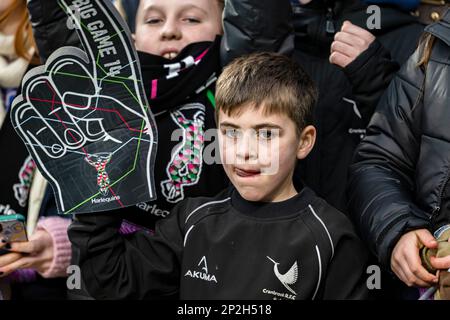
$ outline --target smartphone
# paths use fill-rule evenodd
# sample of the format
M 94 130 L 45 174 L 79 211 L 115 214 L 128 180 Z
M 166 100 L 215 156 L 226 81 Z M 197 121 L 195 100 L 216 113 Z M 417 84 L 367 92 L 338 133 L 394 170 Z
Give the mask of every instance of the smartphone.
M 19 242 L 28 241 L 25 224 L 25 219 L 23 215 L 18 214 L 14 215 L 0 215 L 0 239 L 4 239 L 8 242 Z

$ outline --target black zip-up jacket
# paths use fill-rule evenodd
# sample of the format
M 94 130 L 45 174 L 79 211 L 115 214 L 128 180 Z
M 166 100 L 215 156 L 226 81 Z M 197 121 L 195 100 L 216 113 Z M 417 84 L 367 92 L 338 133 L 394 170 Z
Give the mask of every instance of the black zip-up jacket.
M 308 6 L 294 6 L 295 48 L 294 58 L 309 74 L 318 87 L 319 93 L 319 100 L 315 110 L 314 121 L 318 134 L 316 144 L 311 154 L 300 163 L 297 174 L 309 186 L 328 202 L 343 212 L 347 212 L 345 190 L 348 170 L 355 148 L 359 144 L 379 100 L 400 67 L 414 51 L 423 28 L 416 19 L 408 14 L 390 7 L 380 5 L 381 29 L 368 30 L 376 36 L 376 41 L 344 69 L 329 63 L 330 47 L 336 32 L 340 31 L 343 21 L 347 20 L 367 30 L 367 21 L 371 15 L 366 12 L 367 5 L 358 0 L 314 0 Z
M 423 68 L 417 66 L 421 53 L 420 48 L 409 59 L 395 78 L 381 101 L 368 128 L 367 136 L 358 148 L 350 170 L 351 174 L 349 182 L 349 205 L 351 213 L 362 235 L 385 268 L 390 270 L 390 260 L 393 248 L 403 234 L 414 229 L 427 228 L 434 230 L 443 224 L 450 222 L 449 216 L 450 134 L 449 120 L 450 116 L 450 10 L 441 21 L 429 26 L 425 30 L 437 38 L 425 73 Z
M 305 188 L 295 197 L 279 203 L 260 203 L 245 201 L 234 188 L 229 188 L 213 198 L 190 198 L 178 205 L 167 219 L 158 220 L 154 236 L 142 231 L 124 237 L 117 232 L 121 222 L 120 217 L 101 214 L 77 215 L 69 229 L 69 238 L 80 254 L 79 264 L 87 291 L 96 299 L 147 299 L 151 298 L 214 299 L 365 299 L 367 294 L 365 272 L 366 252 L 347 217 L 316 196 L 311 189 Z

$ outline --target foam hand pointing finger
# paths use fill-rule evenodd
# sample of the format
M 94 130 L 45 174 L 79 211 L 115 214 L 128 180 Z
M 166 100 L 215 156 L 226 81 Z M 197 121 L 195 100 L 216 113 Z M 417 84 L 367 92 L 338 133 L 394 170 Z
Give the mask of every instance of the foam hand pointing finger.
M 154 199 L 153 166 L 157 140 L 155 123 L 143 89 L 139 63 L 128 29 L 109 1 L 95 0 L 59 0 L 59 6 L 67 14 L 69 26 L 76 29 L 84 50 L 72 47 L 62 47 L 51 55 L 45 65 L 32 70 L 24 77 L 22 93 L 14 101 L 11 117 L 16 130 L 22 138 L 41 172 L 53 188 L 59 212 L 67 214 L 110 210 Z

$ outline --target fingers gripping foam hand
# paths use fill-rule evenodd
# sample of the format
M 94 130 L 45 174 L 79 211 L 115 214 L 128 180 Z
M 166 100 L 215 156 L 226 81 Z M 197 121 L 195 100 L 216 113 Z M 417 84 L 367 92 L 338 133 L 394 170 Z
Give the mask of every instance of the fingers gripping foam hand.
M 128 29 L 109 1 L 95 0 L 62 0 L 58 3 L 68 18 L 68 27 L 76 29 L 84 50 L 72 47 L 64 47 L 54 52 L 43 66 L 33 69 L 24 77 L 21 94 L 14 100 L 11 117 L 16 130 L 23 140 L 40 170 L 53 187 L 59 212 L 67 214 L 110 210 L 154 199 L 153 167 L 157 140 L 155 123 L 144 92 L 138 59 Z

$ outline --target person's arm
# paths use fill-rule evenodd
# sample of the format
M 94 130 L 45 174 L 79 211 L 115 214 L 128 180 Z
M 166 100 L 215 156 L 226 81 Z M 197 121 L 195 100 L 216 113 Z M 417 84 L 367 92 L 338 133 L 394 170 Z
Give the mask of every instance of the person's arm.
M 221 49 L 221 55 L 222 65 L 225 65 L 240 55 L 263 51 L 277 52 L 282 54 L 291 55 L 294 49 L 294 35 L 292 23 L 292 10 L 290 1 L 286 0 L 281 1 L 265 0 L 226 0 L 223 18 L 224 30 L 224 36 Z
M 358 105 L 364 125 L 368 125 L 372 116 L 381 97 L 400 68 L 399 64 L 395 61 L 391 59 L 390 52 L 376 39 L 365 52 L 361 54 L 350 64 L 344 70 L 352 86 L 352 94 Z
M 335 40 L 331 46 L 330 62 L 342 68 L 352 86 L 352 91 L 353 97 L 358 105 L 358 109 L 364 124 L 368 124 L 382 95 L 400 67 L 398 63 L 392 59 L 389 51 L 368 31 L 347 21 L 345 21 L 340 32 L 335 35 Z
M 349 209 L 354 221 L 359 228 L 360 233 L 386 270 L 390 270 L 390 263 L 392 251 L 402 235 L 409 231 L 429 227 L 428 215 L 424 212 L 414 203 L 415 173 L 415 168 L 420 148 L 420 126 L 423 107 L 421 92 L 424 79 L 424 73 L 417 65 L 419 52 L 416 52 L 407 62 L 392 82 L 381 101 L 369 125 L 366 137 L 356 150 L 353 164 L 350 168 L 350 175 L 348 189 Z
M 45 63 L 48 57 L 57 49 L 64 46 L 73 46 L 81 48 L 81 43 L 75 30 L 68 28 L 67 16 L 58 4 L 58 1 L 38 0 L 28 0 L 27 5 L 33 28 L 33 35 L 37 45 L 41 62 Z
M 67 230 L 71 222 L 70 218 L 56 217 L 46 217 L 39 220 L 35 234 L 46 233 L 50 236 L 52 245 L 50 246 L 51 254 L 51 261 L 49 267 L 39 271 L 42 277 L 47 278 L 63 277 L 67 276 L 67 269 L 70 264 L 72 253 L 71 244 L 68 238 Z
M 94 214 L 76 215 L 72 224 L 69 228 L 69 238 L 78 255 L 78 261 L 86 291 L 95 299 L 144 299 L 155 298 L 160 299 L 177 297 L 179 290 L 181 259 L 183 247 L 183 231 L 175 209 L 169 217 L 158 222 L 156 226 L 155 235 L 151 235 L 142 230 L 129 235 L 119 235 L 119 229 L 123 219 L 117 212 L 106 214 L 98 213 Z

